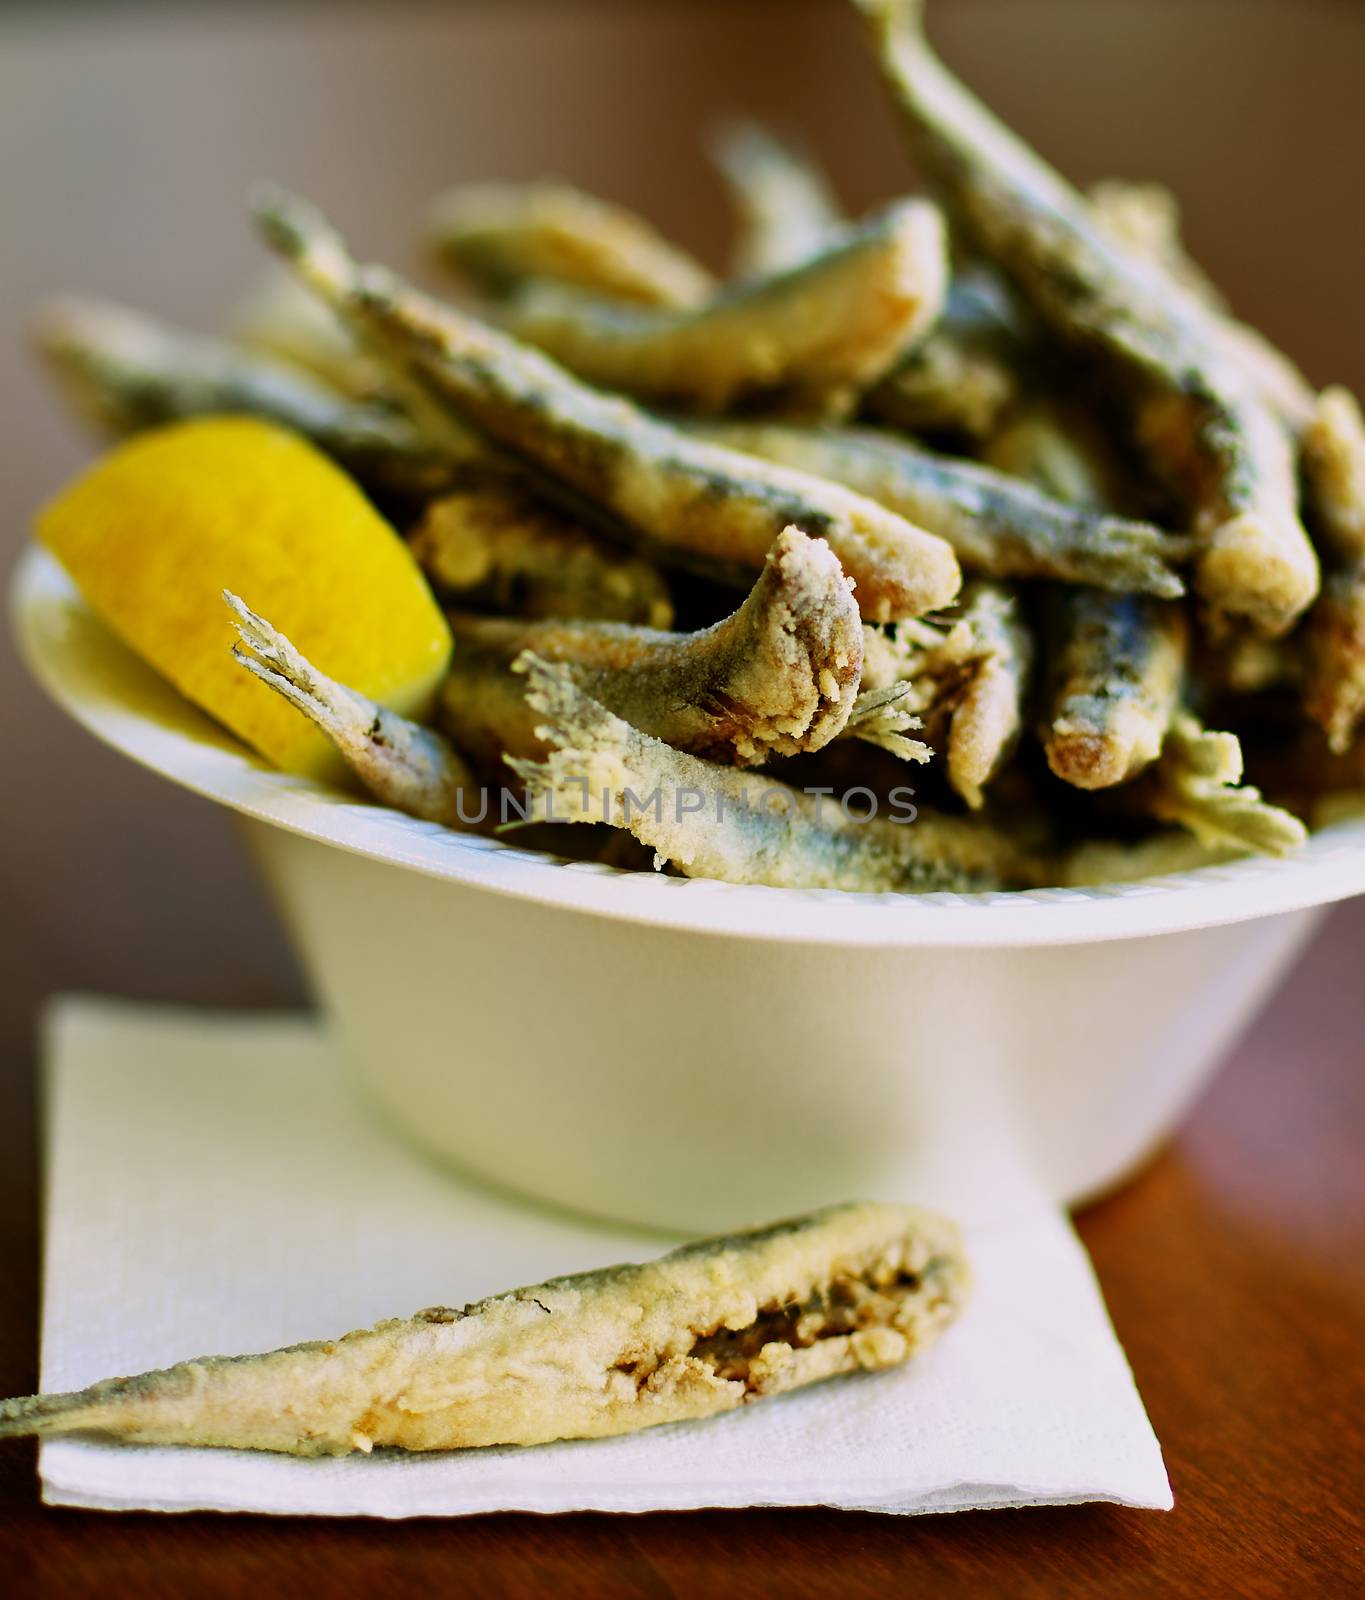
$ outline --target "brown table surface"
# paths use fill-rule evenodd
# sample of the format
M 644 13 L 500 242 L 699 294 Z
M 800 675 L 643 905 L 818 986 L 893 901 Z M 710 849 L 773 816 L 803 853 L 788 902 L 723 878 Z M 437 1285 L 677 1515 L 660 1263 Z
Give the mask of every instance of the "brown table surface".
M 1365 1080 L 1361 1067 L 1365 906 L 1339 912 L 1168 1150 L 1132 1185 L 1080 1221 L 1170 1466 L 1178 1504 L 1170 1516 L 1095 1507 L 906 1520 L 813 1511 L 370 1524 L 205 1516 L 113 1516 L 41 1509 L 29 1446 L 0 1446 L 0 1592 L 162 1596 L 280 1590 L 614 1595 L 1111 1594 L 1343 1595 L 1365 1589 L 1365 1532 L 1359 1509 L 1365 1430 Z M 656 214 L 666 228 L 715 258 L 724 238 L 720 195 L 699 151 L 703 131 L 739 106 L 803 128 L 858 205 L 905 182 L 893 128 L 844 7 L 829 1 L 525 0 L 421 6 L 33 6 L 0 12 L 0 562 L 10 563 L 31 509 L 87 452 L 24 355 L 23 322 L 42 293 L 78 284 L 213 327 L 259 259 L 239 214 L 248 180 L 274 174 L 333 206 L 368 252 L 400 251 L 428 194 L 459 176 L 533 174 L 547 163 Z M 1273 0 L 941 2 L 934 20 L 947 55 L 1076 177 L 1158 177 L 1180 188 L 1195 249 L 1244 310 L 1300 356 L 1314 376 L 1365 385 L 1359 262 L 1365 259 L 1365 207 L 1342 202 L 1343 163 L 1360 147 L 1365 28 L 1358 7 Z M 41 700 L 0 635 L 0 768 L 7 844 L 0 865 L 0 1394 L 36 1384 L 38 1220 L 32 1077 L 34 1020 L 43 995 L 71 987 L 205 1004 L 291 1005 L 302 988 L 221 814 L 100 749 Z

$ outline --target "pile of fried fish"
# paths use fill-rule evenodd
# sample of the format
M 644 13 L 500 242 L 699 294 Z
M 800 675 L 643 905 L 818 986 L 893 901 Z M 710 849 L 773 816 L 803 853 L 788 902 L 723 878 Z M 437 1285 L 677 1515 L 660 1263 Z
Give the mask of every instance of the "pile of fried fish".
M 41 348 L 81 412 L 115 435 L 197 413 L 251 412 L 298 430 L 338 461 L 397 523 L 451 615 L 454 665 L 427 726 L 410 725 L 328 678 L 233 596 L 240 662 L 323 727 L 377 800 L 459 828 L 505 826 L 490 791 L 599 859 L 742 883 L 871 891 L 1004 889 L 1127 879 L 1257 852 L 1293 853 L 1334 795 L 1365 788 L 1365 423 L 1351 394 L 1316 390 L 1287 358 L 1240 320 L 1182 247 L 1173 198 L 1156 186 L 1107 181 L 1081 194 L 978 103 L 930 51 L 917 0 L 856 0 L 927 192 L 851 221 L 807 153 L 754 125 L 728 128 L 714 147 L 740 223 L 731 276 L 723 282 L 634 213 L 559 183 L 464 185 L 435 202 L 427 226 L 432 253 L 464 286 L 456 304 L 354 260 L 336 230 L 307 202 L 272 190 L 255 204 L 261 234 L 283 264 L 224 340 L 193 336 L 103 302 L 52 307 Z

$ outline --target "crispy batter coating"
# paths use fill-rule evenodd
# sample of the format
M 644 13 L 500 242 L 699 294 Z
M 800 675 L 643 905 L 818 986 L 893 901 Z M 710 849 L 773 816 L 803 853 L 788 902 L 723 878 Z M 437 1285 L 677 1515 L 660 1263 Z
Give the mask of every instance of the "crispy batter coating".
M 1105 180 L 1090 187 L 1089 200 L 1099 225 L 1122 245 L 1151 261 L 1186 298 L 1186 314 L 1201 321 L 1203 328 L 1277 416 L 1294 433 L 1301 432 L 1313 411 L 1314 389 L 1295 364 L 1256 329 L 1235 318 L 1222 291 L 1185 249 L 1180 233 L 1180 208 L 1174 195 L 1162 185 Z
M 479 452 L 432 445 L 406 418 L 385 405 L 351 399 L 285 362 L 219 341 L 182 332 L 136 312 L 101 301 L 69 299 L 49 305 L 36 329 L 39 347 L 75 410 L 105 433 L 120 436 L 181 418 L 211 413 L 248 413 L 282 423 L 307 437 L 367 484 L 422 495 L 447 485 L 457 464 Z
M 1133 801 L 1161 821 L 1181 825 L 1208 849 L 1230 848 L 1273 855 L 1289 854 L 1306 843 L 1307 831 L 1299 818 L 1266 802 L 1257 788 L 1242 784 L 1243 762 L 1239 740 L 1233 733 L 1206 731 L 1195 717 L 1183 709 L 1173 714 L 1160 759 L 1134 788 Z
M 945 744 L 948 783 L 974 811 L 984 803 L 984 789 L 1006 763 L 1020 738 L 1034 654 L 1032 635 L 1020 612 L 1016 595 L 1005 585 L 975 580 L 964 590 L 958 619 L 945 629 L 918 621 L 889 630 L 866 629 L 862 694 L 846 731 L 908 759 L 929 759 L 929 746 L 902 738 L 901 727 L 925 727 L 934 744 Z M 884 738 L 878 717 L 883 718 L 891 734 Z M 874 716 L 862 712 L 865 703 Z
M 524 656 L 519 664 L 528 676 L 530 701 L 544 718 L 542 734 L 550 753 L 542 763 L 514 759 L 509 763 L 526 785 L 537 815 L 546 820 L 611 823 L 626 830 L 687 876 L 774 887 L 842 889 L 858 892 L 960 890 L 1018 887 L 1040 881 L 1048 867 L 982 821 L 918 812 L 911 821 L 847 811 L 827 795 L 806 794 L 765 776 L 718 766 L 680 752 L 632 727 L 578 689 L 569 669 Z
M 986 439 L 1017 399 L 1021 385 L 1016 372 L 984 336 L 943 326 L 930 333 L 907 358 L 864 396 L 863 410 L 870 419 L 910 434 L 955 435 L 971 440 Z
M 985 789 L 1003 767 L 1017 745 L 1023 726 L 1025 702 L 1034 654 L 1032 636 L 1021 615 L 1015 595 L 1000 585 L 981 583 L 972 586 L 964 597 L 964 619 L 973 637 L 974 661 L 950 717 L 947 747 L 947 771 L 950 784 L 972 810 L 981 808 Z
M 913 434 L 952 435 L 972 442 L 987 439 L 1018 400 L 1030 352 L 1002 287 L 993 275 L 977 265 L 954 272 L 943 314 L 938 323 L 904 360 L 863 397 L 864 412 L 872 419 Z
M 1066 857 L 1061 882 L 1068 887 L 1093 887 L 1182 873 L 1232 860 L 1246 853 L 1243 847 L 1231 845 L 1207 846 L 1183 829 L 1171 828 L 1135 841 L 1087 840 L 1075 846 Z
M 865 428 L 812 427 L 768 422 L 705 424 L 705 435 L 721 444 L 840 483 L 948 541 L 965 570 L 999 578 L 1036 576 L 1176 598 L 1184 590 L 1173 564 L 1189 554 L 1189 543 L 1150 524 L 1062 503 L 1019 479 L 976 463 L 930 451 L 887 433 Z
M 1048 655 L 1048 677 L 1039 735 L 1053 774 L 1082 789 L 1101 789 L 1124 783 L 1157 757 L 1182 686 L 1189 646 L 1187 618 L 1179 608 L 1146 596 L 1079 587 L 1055 592 L 1043 605 L 1042 632 Z M 1007 458 L 1018 470 L 1099 511 L 1109 504 L 1116 487 L 1116 470 L 1102 441 L 1047 402 L 1020 419 L 1007 446 Z
M 1296 464 L 1288 432 L 1268 410 L 1254 401 L 1223 403 L 1218 390 L 1190 381 L 1188 391 L 1153 395 L 1142 405 L 1136 430 L 1140 446 L 1166 465 L 1171 481 L 1196 507 L 1192 529 L 1201 549 L 1196 564 L 1196 588 L 1215 613 L 1244 618 L 1272 638 L 1288 632 L 1317 595 L 1320 579 L 1317 557 L 1299 520 Z
M 940 319 L 863 398 L 864 410 L 876 419 L 907 431 L 985 437 L 1018 394 L 1021 341 L 1011 325 L 998 284 L 979 269 L 953 273 Z M 827 176 L 808 154 L 757 124 L 741 123 L 728 128 L 715 143 L 715 157 L 742 219 L 734 270 L 743 277 L 790 267 L 817 253 L 839 229 L 844 219 Z
M 1326 389 L 1315 398 L 1312 414 L 1302 438 L 1303 460 L 1308 498 L 1323 533 L 1335 554 L 1344 560 L 1365 559 L 1365 423 L 1358 400 L 1347 390 L 1338 386 Z
M 477 321 L 408 290 L 381 269 L 358 270 L 338 237 L 310 207 L 278 194 L 263 201 L 259 214 L 268 238 L 389 364 L 422 389 L 426 405 L 456 415 L 611 520 L 615 529 L 661 560 L 738 580 L 760 568 L 775 537 L 790 524 L 827 541 L 856 585 L 860 609 L 867 620 L 893 620 L 922 614 L 951 602 L 961 577 L 948 544 L 837 485 L 721 449 L 654 420 L 622 399 L 605 396 L 575 380 L 547 358 Z
M 236 310 L 228 330 L 232 343 L 307 371 L 340 394 L 361 401 L 389 400 L 382 370 L 364 354 L 337 316 L 279 263 L 273 262 Z
M 544 755 L 537 714 L 526 698 L 526 678 L 512 666 L 528 649 L 545 661 L 568 665 L 579 688 L 635 727 L 681 750 L 731 764 L 755 765 L 775 756 L 818 750 L 842 732 L 853 708 L 863 663 L 863 630 L 848 582 L 829 548 L 791 527 L 779 537 L 752 592 L 736 613 L 709 628 L 687 635 L 590 621 L 522 621 L 457 615 L 451 620 L 456 642 L 451 670 L 441 695 L 439 719 L 458 747 L 487 770 L 499 768 L 504 752 L 519 757 Z
M 608 298 L 653 307 L 685 307 L 700 303 L 715 290 L 712 274 L 637 214 L 563 183 L 546 181 L 529 183 L 470 183 L 445 192 L 432 205 L 426 230 L 432 248 L 445 264 L 493 293 L 506 293 L 536 279 L 559 283 Z
M 1000 473 L 1027 480 L 1055 500 L 1094 511 L 1108 511 L 1124 499 L 1119 467 L 1106 437 L 1090 417 L 1052 396 L 1036 396 L 1012 415 L 1007 423 L 984 445 L 983 460 Z
M 950 718 L 980 660 L 981 644 L 966 616 L 950 624 L 911 622 L 887 628 L 865 627 L 863 684 L 845 735 L 879 746 L 903 759 L 925 761 L 949 736 Z M 934 744 L 905 738 L 907 731 L 923 728 Z
M 866 222 L 841 229 L 818 255 L 764 277 L 745 279 L 694 308 L 672 310 L 608 301 L 554 284 L 532 284 L 509 305 L 504 321 L 518 337 L 541 348 L 587 382 L 662 406 L 713 414 L 743 406 L 822 414 L 847 409 L 858 391 L 879 379 L 923 336 L 942 310 L 948 283 L 946 240 L 940 212 L 926 200 L 897 203 Z
M 455 604 L 522 617 L 592 618 L 666 629 L 672 626 L 673 608 L 665 578 L 654 564 L 620 549 L 566 514 L 536 498 L 521 482 L 483 476 L 466 482 L 430 502 L 409 537 L 410 546 L 436 591 Z
M 1290 437 L 1210 331 L 1208 319 L 1162 270 L 1106 233 L 1083 198 L 990 114 L 936 61 L 920 31 L 921 0 L 859 0 L 918 161 L 972 244 L 1007 272 L 1017 289 L 1052 330 L 1132 391 L 1137 438 L 1148 459 L 1190 503 L 1201 550 L 1197 571 L 1199 592 L 1219 611 L 1249 618 L 1268 634 L 1284 633 L 1311 603 L 1319 586 L 1316 558 L 1298 516 L 1295 468 Z
M 932 1213 L 904 1206 L 848 1204 L 745 1233 L 693 1243 L 646 1265 L 623 1265 L 555 1279 L 457 1308 L 439 1306 L 347 1335 L 258 1355 L 203 1358 L 135 1377 L 111 1379 L 75 1394 L 40 1395 L 0 1402 L 0 1437 L 88 1432 L 151 1444 L 210 1446 L 324 1457 L 383 1447 L 422 1451 L 613 1436 L 668 1422 L 707 1418 L 838 1374 L 896 1366 L 930 1345 L 961 1311 L 970 1290 L 969 1272 L 956 1226 Z
M 727 187 L 741 226 L 733 257 L 733 272 L 739 279 L 784 270 L 818 253 L 843 224 L 843 216 L 828 179 L 818 164 L 799 146 L 758 123 L 744 120 L 724 127 L 712 142 L 712 155 Z
M 1365 710 L 1365 560 L 1358 560 L 1329 575 L 1303 629 L 1304 710 L 1324 730 L 1331 750 L 1340 753 L 1351 747 Z
M 458 826 L 461 791 L 474 788 L 474 778 L 464 761 L 441 735 L 383 707 L 367 697 L 319 672 L 283 635 L 249 609 L 238 596 L 223 591 L 240 638 L 232 654 L 245 669 L 292 704 L 328 736 L 366 789 L 380 802 L 418 818 Z
M 1187 618 L 1180 607 L 1138 596 L 1120 596 L 1087 589 L 1059 590 L 1052 596 L 1048 629 L 1051 680 L 1041 735 L 1049 765 L 1058 778 L 1084 789 L 1106 788 L 1126 782 L 1157 758 L 1176 709 L 1183 679 L 1188 643 Z
M 1330 388 L 1317 397 L 1302 437 L 1304 477 L 1308 500 L 1335 566 L 1305 624 L 1305 710 L 1324 730 L 1334 752 L 1348 749 L 1365 714 L 1365 422 L 1354 396 L 1342 388 Z

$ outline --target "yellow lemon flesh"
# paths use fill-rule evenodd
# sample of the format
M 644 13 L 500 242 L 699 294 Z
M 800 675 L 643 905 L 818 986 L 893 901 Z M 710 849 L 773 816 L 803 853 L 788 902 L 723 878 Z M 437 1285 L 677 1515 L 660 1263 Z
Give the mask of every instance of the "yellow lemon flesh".
M 129 645 L 197 704 L 281 768 L 318 776 L 336 774 L 338 759 L 325 737 L 273 691 L 253 678 L 230 655 L 235 633 L 221 591 L 229 588 L 286 635 L 319 670 L 401 714 L 422 716 L 446 670 L 452 643 L 445 621 L 406 545 L 346 475 L 305 441 L 281 428 L 246 417 L 211 417 L 179 423 L 139 435 L 108 453 L 41 510 L 34 532 L 61 562 L 96 613 Z

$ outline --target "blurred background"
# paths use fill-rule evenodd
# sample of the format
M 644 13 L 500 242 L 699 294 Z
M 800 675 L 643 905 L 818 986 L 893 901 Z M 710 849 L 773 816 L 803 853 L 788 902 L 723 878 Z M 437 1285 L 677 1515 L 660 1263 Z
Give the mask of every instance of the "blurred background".
M 9 571 L 34 509 L 92 449 L 47 389 L 26 348 L 26 321 L 46 294 L 84 288 L 207 330 L 221 327 L 264 263 L 243 216 L 250 182 L 272 176 L 321 201 L 365 254 L 412 268 L 418 219 L 430 196 L 453 179 L 559 174 L 639 208 L 715 264 L 723 259 L 728 219 L 703 143 L 716 122 L 741 110 L 798 130 L 833 169 L 850 207 L 862 207 L 911 184 L 886 106 L 845 0 L 448 0 L 444 3 L 0 4 L 0 565 Z M 1294 353 L 1315 380 L 1365 384 L 1365 209 L 1359 201 L 1365 6 L 1327 0 L 935 0 L 930 23 L 944 54 L 1004 115 L 1077 181 L 1110 176 L 1164 181 L 1182 197 L 1190 246 L 1246 315 Z M 75 987 L 199 1003 L 284 1004 L 301 996 L 297 973 L 221 813 L 101 749 L 41 699 L 0 637 L 0 744 L 6 836 L 0 859 L 6 933 L 0 1073 L 31 1059 L 34 1011 L 45 993 Z M 1365 929 L 1365 918 L 1347 911 L 1336 927 Z

